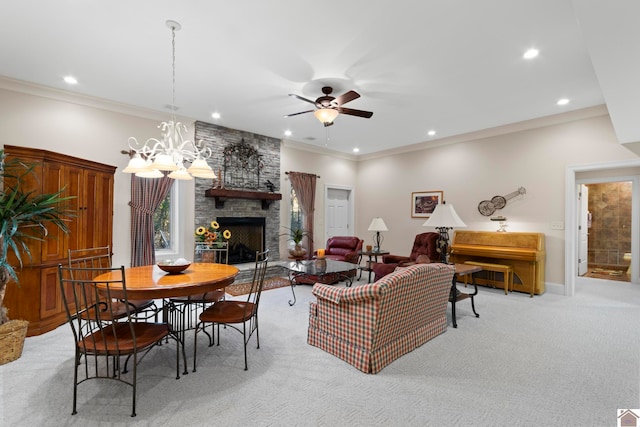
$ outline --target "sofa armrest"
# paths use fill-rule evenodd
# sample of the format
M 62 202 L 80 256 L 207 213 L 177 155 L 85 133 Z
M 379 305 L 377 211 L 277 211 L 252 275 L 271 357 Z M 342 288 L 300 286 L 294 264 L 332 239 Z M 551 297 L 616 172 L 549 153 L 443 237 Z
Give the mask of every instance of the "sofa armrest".
M 376 284 L 370 284 L 349 288 L 337 288 L 337 287 L 320 283 L 315 283 L 312 289 L 312 293 L 319 299 L 324 299 L 336 304 L 355 302 L 378 298 L 382 296 L 387 288 Z
M 344 255 L 344 259 L 346 263 L 347 262 L 355 264 L 359 264 L 360 255 L 355 251 L 351 251 L 353 252 L 348 252 L 348 253 Z

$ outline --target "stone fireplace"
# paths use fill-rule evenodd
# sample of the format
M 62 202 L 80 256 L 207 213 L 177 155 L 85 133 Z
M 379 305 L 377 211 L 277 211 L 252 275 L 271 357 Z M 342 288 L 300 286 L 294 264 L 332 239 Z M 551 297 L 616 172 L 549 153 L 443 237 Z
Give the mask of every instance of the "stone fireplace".
M 243 188 L 244 184 L 227 181 L 224 188 L 230 190 L 248 191 L 246 197 L 230 196 L 211 197 L 211 191 L 206 197 L 207 190 L 220 186 L 220 180 L 196 179 L 195 188 L 195 227 L 216 220 L 220 225 L 221 230 L 227 229 L 231 231 L 229 263 L 240 263 L 255 262 L 255 251 L 270 249 L 270 260 L 279 260 L 280 210 L 281 200 L 266 201 L 255 198 L 256 194 L 271 195 L 279 193 L 280 175 L 280 140 L 266 136 L 223 127 L 199 121 L 195 123 L 194 140 L 202 140 L 213 150 L 213 157 L 207 161 L 217 174 L 225 167 L 225 147 L 245 142 L 260 153 L 261 159 L 258 186 L 250 182 L 251 187 Z M 275 188 L 267 188 L 266 182 L 275 184 Z M 233 255 L 235 245 L 237 253 Z
M 232 233 L 229 242 L 229 264 L 235 264 L 255 262 L 255 255 L 256 251 L 263 251 L 265 248 L 265 217 L 218 217 L 217 220 L 221 230 L 228 230 Z

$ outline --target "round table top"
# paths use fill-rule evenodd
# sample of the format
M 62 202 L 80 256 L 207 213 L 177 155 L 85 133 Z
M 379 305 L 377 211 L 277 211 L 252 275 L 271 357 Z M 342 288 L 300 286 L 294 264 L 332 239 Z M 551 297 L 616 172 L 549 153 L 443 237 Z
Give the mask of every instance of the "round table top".
M 200 294 L 225 287 L 232 283 L 239 271 L 237 267 L 231 265 L 214 263 L 192 263 L 189 268 L 178 274 L 168 274 L 155 265 L 125 268 L 125 277 L 128 299 L 157 299 Z M 100 275 L 94 278 L 95 281 L 120 280 L 120 273 L 118 270 Z M 122 294 L 118 295 L 111 285 L 111 295 L 116 298 L 123 298 Z

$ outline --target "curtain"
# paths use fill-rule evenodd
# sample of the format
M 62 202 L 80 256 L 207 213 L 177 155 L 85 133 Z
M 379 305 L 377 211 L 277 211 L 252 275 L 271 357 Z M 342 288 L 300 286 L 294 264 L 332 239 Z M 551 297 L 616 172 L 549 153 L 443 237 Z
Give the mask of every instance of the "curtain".
M 160 204 L 165 198 L 169 192 L 174 180 L 166 176 L 156 179 L 146 178 L 142 178 L 132 175 L 131 184 L 131 202 L 128 203 L 131 207 L 131 267 L 138 266 L 155 264 L 154 231 L 154 225 L 153 220 L 154 214 Z
M 314 250 L 313 238 L 314 222 L 315 200 L 315 192 L 317 176 L 314 174 L 310 174 L 298 172 L 288 172 L 289 179 L 301 205 L 301 208 L 304 214 L 304 230 L 306 230 L 311 238 L 307 237 L 308 249 L 307 255 L 310 260 Z

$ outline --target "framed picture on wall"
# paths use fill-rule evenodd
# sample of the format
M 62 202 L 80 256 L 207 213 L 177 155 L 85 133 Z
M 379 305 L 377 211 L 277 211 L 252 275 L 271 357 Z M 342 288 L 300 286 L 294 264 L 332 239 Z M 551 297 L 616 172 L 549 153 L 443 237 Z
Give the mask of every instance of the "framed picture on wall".
M 411 218 L 429 218 L 435 209 L 437 204 L 442 203 L 443 197 L 443 191 L 425 191 L 421 192 L 412 192 L 411 205 Z

